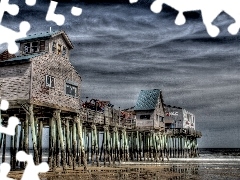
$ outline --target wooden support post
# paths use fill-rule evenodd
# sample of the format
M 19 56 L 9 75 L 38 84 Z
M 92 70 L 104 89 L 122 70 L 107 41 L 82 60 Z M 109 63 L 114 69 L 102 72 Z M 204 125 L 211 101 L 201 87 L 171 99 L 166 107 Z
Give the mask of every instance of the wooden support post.
M 43 128 L 43 122 L 42 121 L 38 121 L 39 125 L 38 126 L 38 146 L 39 160 L 40 164 L 42 161 L 42 142 Z
M 2 163 L 5 162 L 5 158 L 6 146 L 6 134 L 3 134 L 3 146 L 2 159 Z
M 10 165 L 12 170 L 15 170 L 15 166 L 12 164 L 14 164 L 13 160 L 14 162 L 13 158 L 14 154 L 14 136 L 10 136 Z
M 87 143 L 87 149 L 86 147 L 87 151 L 87 154 L 86 159 L 87 157 L 87 162 L 90 162 L 90 143 L 89 132 L 87 129 L 86 133 L 87 131 L 86 135 Z
M 68 163 L 68 164 L 71 168 L 72 164 L 72 160 L 71 153 L 70 147 L 71 149 L 70 142 L 70 138 L 71 140 L 70 135 L 69 121 L 70 120 L 66 119 L 66 134 L 67 148 Z
M 137 161 L 142 161 L 142 157 L 143 149 L 142 150 L 143 142 L 143 137 L 142 133 L 139 132 L 139 160 Z
M 24 150 L 28 155 L 29 153 L 29 116 L 30 115 L 26 114 L 26 117 L 24 125 Z
M 95 125 L 94 129 L 95 143 L 95 153 L 97 166 L 99 166 L 99 136 L 96 125 Z
M 92 165 L 94 165 L 94 161 L 95 149 L 96 151 L 95 146 L 96 148 L 94 133 L 94 129 L 95 125 L 93 125 L 95 124 L 91 125 L 91 159 Z
M 140 159 L 140 146 L 139 139 L 140 139 L 139 136 L 140 138 L 139 131 L 137 131 L 136 134 L 136 149 L 137 157 L 137 161 L 141 160 Z
M 107 151 L 106 153 L 107 149 L 107 130 L 108 126 L 104 126 L 103 129 L 104 127 L 104 133 L 103 142 L 103 146 L 104 160 L 104 167 L 106 165 L 107 153 L 106 155 Z
M 18 151 L 20 151 L 24 150 L 24 140 L 23 142 L 24 136 L 24 122 L 21 122 L 21 126 L 19 140 L 19 146 Z M 24 162 L 20 162 L 20 168 L 24 168 Z
M 39 163 L 38 151 L 37 146 L 37 142 L 36 133 L 35 129 L 36 130 L 34 118 L 33 105 L 34 104 L 30 104 L 29 109 L 30 115 L 30 119 L 29 117 L 31 128 L 32 140 L 33 144 L 34 156 L 34 161 L 37 166 Z
M 150 136 L 150 153 L 151 161 L 153 161 L 153 157 L 154 147 L 154 141 L 153 143 L 154 139 L 153 141 L 154 137 L 153 139 L 154 135 L 154 131 L 151 131 Z
M 77 122 L 73 121 L 73 126 L 72 124 L 73 128 L 72 129 L 73 137 L 72 142 L 73 140 L 72 144 L 73 144 L 72 148 L 73 160 L 73 170 L 75 170 L 76 166 L 76 153 L 77 149 L 75 148 L 77 148 L 77 144 L 76 131 L 76 123 Z
M 66 162 L 65 151 L 65 147 L 62 128 L 61 121 L 61 119 L 60 114 L 61 110 L 55 110 L 53 114 L 53 115 L 57 122 L 57 128 L 60 141 L 61 151 L 61 155 L 63 170 L 64 174 L 66 171 Z
M 120 148 L 121 148 L 120 151 L 121 161 L 125 161 L 124 152 L 124 129 L 122 129 L 121 132 L 121 136 L 120 143 L 121 141 Z
M 57 130 L 56 121 L 52 116 L 52 127 L 53 129 L 51 133 L 52 139 L 52 146 L 53 152 L 52 156 L 53 158 L 52 165 L 53 171 L 56 171 L 56 167 L 59 166 L 59 152 L 58 143 L 59 145 Z
M 125 147 L 126 157 L 126 161 L 129 161 L 129 145 L 128 136 L 126 130 L 126 128 L 124 132 L 125 136 L 124 134 L 125 138 Z
M 81 151 L 82 160 L 84 167 L 85 170 L 87 170 L 87 163 L 86 159 L 85 152 L 82 135 L 82 124 L 79 116 L 75 116 L 74 120 L 77 124 L 77 130 L 79 138 L 80 147 Z
M 116 139 L 117 128 L 116 125 L 113 129 L 113 138 L 112 147 L 113 161 L 114 166 L 115 165 L 116 157 L 117 157 L 116 150 L 116 146 L 117 146 L 116 142 L 117 144 Z
M 166 139 L 166 149 L 167 147 L 166 152 L 166 156 L 168 162 L 169 160 L 169 143 L 170 139 L 169 135 L 165 135 Z
M 102 134 L 102 139 L 101 137 L 102 141 L 100 153 L 100 161 L 104 160 L 105 159 L 101 157 L 104 157 L 103 152 L 104 140 L 103 141 L 104 135 L 104 133 L 101 133 L 100 136 Z M 99 137 L 99 139 L 100 139 L 100 138 Z M 99 140 L 99 142 L 100 142 L 100 141 Z
M 62 127 L 61 125 L 62 130 L 63 140 L 64 147 L 64 151 L 66 167 L 67 167 L 67 159 L 68 161 L 67 156 L 67 152 L 66 148 L 67 150 L 66 136 L 65 137 L 66 133 L 66 128 L 65 119 L 64 121 L 61 117 L 61 123 Z M 61 163 L 63 166 L 63 160 L 62 149 L 61 152 Z M 60 142 L 61 144 L 61 139 Z
M 13 169 L 16 169 L 17 162 L 16 157 L 17 149 L 17 145 L 18 131 L 18 124 L 15 129 L 14 142 L 13 146 L 14 144 L 13 149 Z
M 121 159 L 120 148 L 121 143 L 120 142 L 119 136 L 119 132 L 118 128 L 116 132 L 116 136 L 117 150 L 117 155 L 119 163 L 120 164 L 121 163 Z
M 3 140 L 3 134 L 1 132 L 0 139 L 0 153 L 1 155 L 1 151 Z
M 0 132 L 0 152 L 1 154 L 1 150 L 2 144 L 3 134 Z M 2 126 L 2 121 L 1 112 L 1 108 L 0 110 L 0 126 Z M 1 87 L 1 86 L 0 85 L 0 87 Z
M 145 162 L 146 160 L 146 134 L 147 133 L 143 132 L 143 156 Z
M 51 134 L 53 134 L 52 130 L 53 132 L 53 127 L 52 123 L 53 119 L 51 117 L 49 120 L 49 135 L 48 133 L 49 141 L 49 151 L 48 160 L 49 168 L 52 169 L 53 167 L 52 163 L 53 161 L 53 135 Z
M 111 139 L 109 130 L 109 126 L 107 129 L 107 151 L 108 157 L 109 165 L 111 165 L 111 154 L 110 150 L 111 146 Z

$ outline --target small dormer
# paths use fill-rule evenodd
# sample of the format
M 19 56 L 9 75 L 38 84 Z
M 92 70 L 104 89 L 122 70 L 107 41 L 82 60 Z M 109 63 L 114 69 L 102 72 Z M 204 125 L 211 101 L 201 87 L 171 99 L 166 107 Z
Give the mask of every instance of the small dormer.
M 15 42 L 20 43 L 20 55 L 24 55 L 24 56 L 33 54 L 44 53 L 54 53 L 60 56 L 67 58 L 69 58 L 69 51 L 74 48 L 73 47 L 73 46 L 67 35 L 64 31 L 50 31 L 52 32 L 38 33 L 30 35 L 25 38 L 23 38 L 19 39 Z

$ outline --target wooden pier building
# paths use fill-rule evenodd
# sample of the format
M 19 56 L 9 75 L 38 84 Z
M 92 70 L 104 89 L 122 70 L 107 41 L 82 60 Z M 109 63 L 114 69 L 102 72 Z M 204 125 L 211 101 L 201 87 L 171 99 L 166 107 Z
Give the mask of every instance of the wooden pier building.
M 4 56 L 5 58 L 0 61 L 0 98 L 7 99 L 10 103 L 10 108 L 6 111 L 0 111 L 0 120 L 2 125 L 7 125 L 9 116 L 15 116 L 19 118 L 21 122 L 16 130 L 15 136 L 10 138 L 11 166 L 13 170 L 19 167 L 23 168 L 25 164 L 16 162 L 16 154 L 18 150 L 23 150 L 29 153 L 29 149 L 33 149 L 35 164 L 42 162 L 43 138 L 43 129 L 48 129 L 48 137 L 49 141 L 48 148 L 48 163 L 52 171 L 61 166 L 65 172 L 68 167 L 75 168 L 83 165 L 86 169 L 88 163 L 95 164 L 98 166 L 102 163 L 111 165 L 117 162 L 128 161 L 155 161 L 164 160 L 164 157 L 168 159 L 172 157 L 190 157 L 197 156 L 197 138 L 201 137 L 201 133 L 193 129 L 182 127 L 170 129 L 165 127 L 165 109 L 161 90 L 158 89 L 141 91 L 135 107 L 129 110 L 121 111 L 120 108 L 116 109 L 111 105 L 109 101 L 100 101 L 94 98 L 89 102 L 81 103 L 81 77 L 71 64 L 69 58 L 70 50 L 74 48 L 65 31 L 58 31 L 56 32 L 49 32 L 31 35 L 17 41 L 20 45 L 20 49 L 19 56 Z M 6 140 L 6 134 L 0 134 L 0 149 L 2 156 L 2 162 L 5 162 Z M 31 137 L 33 143 L 32 147 L 29 147 L 29 137 Z

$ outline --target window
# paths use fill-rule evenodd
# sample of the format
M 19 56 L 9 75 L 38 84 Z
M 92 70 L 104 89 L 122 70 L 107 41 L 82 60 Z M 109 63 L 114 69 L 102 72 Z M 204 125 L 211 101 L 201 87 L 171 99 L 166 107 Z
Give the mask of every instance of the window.
M 58 44 L 58 49 L 57 53 L 58 55 L 61 54 L 61 46 L 62 45 Z
M 66 55 L 66 51 L 67 51 L 66 47 L 63 47 L 62 56 L 65 56 Z
M 31 43 L 28 43 L 24 44 L 24 52 L 27 53 L 31 53 Z
M 46 74 L 46 78 L 45 82 L 46 80 L 46 85 L 47 87 L 54 88 L 55 84 L 55 78 L 51 76 L 47 75 Z
M 76 97 L 77 95 L 77 91 L 78 87 L 69 83 L 66 83 L 66 94 L 69 95 Z
M 40 41 L 40 42 L 38 41 L 36 41 L 34 42 L 25 43 L 24 46 L 24 50 L 23 48 L 24 53 L 28 54 L 29 53 L 35 53 L 40 51 L 38 50 L 44 51 L 45 49 L 45 41 Z
M 39 42 L 32 42 L 31 51 L 33 53 L 40 51 L 39 50 Z
M 140 115 L 140 119 L 143 119 L 150 120 L 150 115 Z
M 40 41 L 40 51 L 44 51 L 45 49 L 45 41 Z
M 56 42 L 53 42 L 52 47 L 52 52 L 55 52 L 56 50 Z

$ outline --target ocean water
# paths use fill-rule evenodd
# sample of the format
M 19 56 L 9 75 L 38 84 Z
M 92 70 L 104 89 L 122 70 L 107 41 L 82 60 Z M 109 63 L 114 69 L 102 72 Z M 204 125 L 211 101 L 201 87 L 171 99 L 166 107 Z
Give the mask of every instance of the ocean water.
M 41 176 L 41 180 L 57 180 L 63 179 L 67 180 L 74 179 L 137 179 L 166 179 L 170 180 L 179 179 L 195 179 L 204 180 L 213 179 L 228 180 L 232 179 L 235 180 L 240 179 L 240 149 L 199 149 L 200 157 L 194 158 L 170 158 L 170 161 L 158 162 L 158 163 L 146 161 L 134 162 L 122 162 L 122 165 L 117 164 L 113 167 L 108 166 L 104 168 L 102 163 L 100 169 L 93 167 L 89 164 L 89 169 L 87 173 L 83 173 L 83 171 L 74 172 L 71 170 L 66 174 L 53 174 L 53 173 L 49 176 L 45 175 Z M 43 156 L 43 161 L 47 161 L 48 156 L 47 151 L 44 151 Z M 10 158 L 9 151 L 6 154 L 6 162 L 9 162 Z

